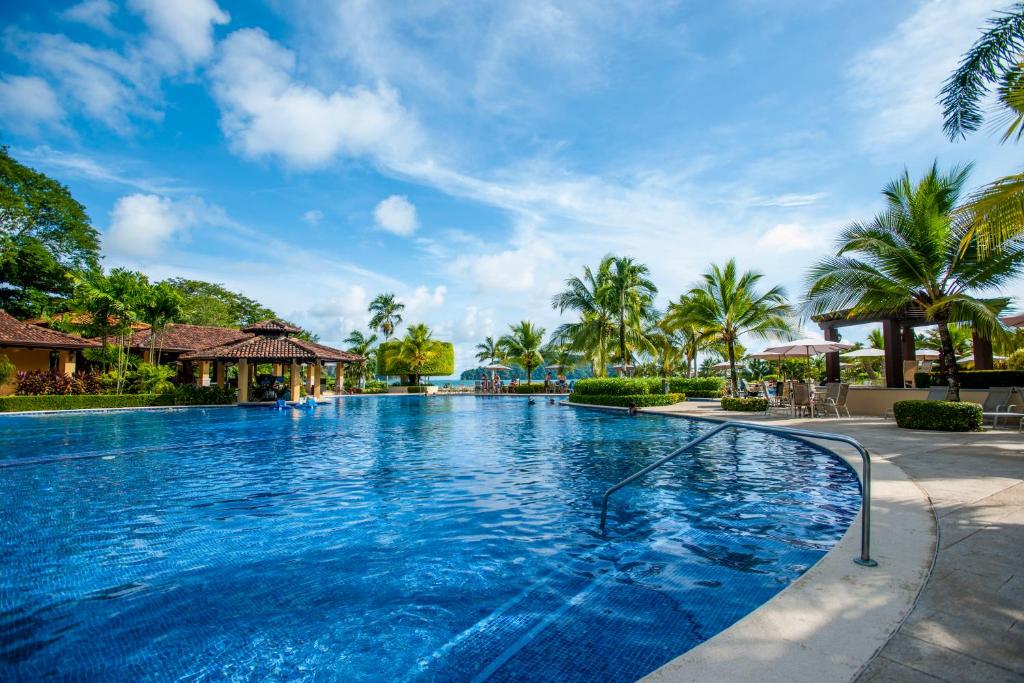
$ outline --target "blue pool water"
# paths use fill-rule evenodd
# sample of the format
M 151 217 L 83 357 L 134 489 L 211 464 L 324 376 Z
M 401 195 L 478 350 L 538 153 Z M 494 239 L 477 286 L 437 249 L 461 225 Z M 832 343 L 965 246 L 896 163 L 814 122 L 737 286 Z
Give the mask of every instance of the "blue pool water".
M 856 476 L 834 456 L 804 443 L 746 430 L 726 431 L 614 497 L 606 537 L 596 529 L 602 490 L 710 426 L 699 421 L 581 410 L 511 397 L 417 397 L 351 398 L 309 412 L 238 408 L 0 417 L 0 679 L 59 677 L 81 680 L 558 680 L 631 681 L 724 629 L 774 595 L 820 559 L 845 531 L 859 508 Z

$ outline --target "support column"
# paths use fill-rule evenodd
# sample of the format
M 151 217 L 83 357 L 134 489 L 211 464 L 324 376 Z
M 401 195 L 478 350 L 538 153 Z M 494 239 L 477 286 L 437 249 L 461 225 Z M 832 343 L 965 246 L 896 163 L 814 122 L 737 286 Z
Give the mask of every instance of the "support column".
M 76 369 L 76 352 L 72 350 L 70 351 L 60 351 L 58 358 L 58 369 L 60 373 L 69 376 L 74 376 Z
M 990 370 L 994 369 L 993 349 L 992 348 L 991 340 L 981 335 L 975 329 L 972 333 L 973 343 L 974 370 Z
M 825 358 L 826 382 L 840 382 L 840 363 L 839 352 L 826 352 Z M 826 341 L 835 342 L 840 341 L 840 337 L 837 329 L 833 326 L 823 327 L 824 338 Z
M 289 377 L 291 399 L 294 401 L 300 401 L 300 388 L 301 382 L 300 367 L 297 360 L 293 360 L 291 364 L 290 379 Z
M 313 385 L 314 388 L 313 395 L 316 399 L 321 399 L 321 377 L 322 367 L 318 360 L 312 365 Z
M 336 386 L 335 393 L 340 394 L 344 393 L 344 364 L 340 362 L 336 364 Z
M 315 362 L 306 364 L 307 373 L 306 382 L 306 389 L 307 395 L 314 395 L 314 369 L 317 362 L 313 361 Z
M 223 388 L 226 383 L 226 368 L 224 362 L 217 361 L 215 364 L 216 382 L 217 386 Z
M 210 361 L 200 361 L 198 365 L 198 374 L 196 382 L 196 385 L 202 387 L 206 387 L 210 386 Z
M 882 330 L 885 354 L 884 363 L 886 379 L 886 387 L 891 388 L 904 388 L 902 343 L 899 321 L 891 319 L 883 320 Z
M 275 378 L 283 376 L 283 363 L 274 363 L 272 372 Z
M 916 360 L 916 342 L 913 328 L 905 325 L 902 329 L 901 342 L 901 348 L 903 360 Z
M 248 361 L 244 358 L 239 360 L 238 369 L 238 403 L 244 403 L 249 401 L 249 372 Z

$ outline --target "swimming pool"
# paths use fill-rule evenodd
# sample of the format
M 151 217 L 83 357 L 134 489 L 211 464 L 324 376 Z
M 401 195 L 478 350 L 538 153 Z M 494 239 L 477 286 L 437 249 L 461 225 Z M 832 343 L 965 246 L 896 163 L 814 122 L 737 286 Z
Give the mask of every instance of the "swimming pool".
M 345 398 L 313 412 L 233 408 L 0 417 L 0 671 L 5 679 L 56 676 L 98 680 L 250 679 L 425 680 L 633 680 L 717 633 L 766 601 L 814 564 L 842 535 L 860 507 L 855 473 L 834 456 L 809 444 L 752 431 L 730 429 L 613 497 L 607 535 L 598 532 L 598 505 L 604 489 L 712 425 L 699 421 L 578 409 L 508 397 L 417 397 Z

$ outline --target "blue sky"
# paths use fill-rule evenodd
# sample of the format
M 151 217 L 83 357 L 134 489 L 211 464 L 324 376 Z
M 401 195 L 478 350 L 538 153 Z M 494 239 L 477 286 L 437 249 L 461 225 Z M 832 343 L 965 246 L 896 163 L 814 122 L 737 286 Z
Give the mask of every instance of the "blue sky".
M 837 230 L 880 209 L 879 188 L 906 167 L 917 175 L 931 163 L 975 162 L 976 185 L 1017 169 L 1016 150 L 987 131 L 955 145 L 943 139 L 936 97 L 944 79 L 1000 3 L 942 0 L 919 2 L 759 1 L 607 3 L 532 1 L 512 3 L 140 0 L 52 3 L 6 0 L 0 58 L 0 138 L 19 159 L 68 183 L 104 236 L 104 265 L 137 267 L 155 278 L 182 276 L 212 280 L 247 293 L 334 343 L 367 323 L 366 304 L 378 291 L 395 291 L 407 306 L 407 322 L 425 322 L 456 343 L 458 370 L 472 366 L 472 345 L 523 318 L 553 329 L 561 319 L 548 303 L 564 279 L 609 252 L 631 255 L 650 266 L 664 304 L 692 284 L 708 263 L 736 256 L 742 267 L 758 269 L 798 298 L 807 266 L 828 248 Z

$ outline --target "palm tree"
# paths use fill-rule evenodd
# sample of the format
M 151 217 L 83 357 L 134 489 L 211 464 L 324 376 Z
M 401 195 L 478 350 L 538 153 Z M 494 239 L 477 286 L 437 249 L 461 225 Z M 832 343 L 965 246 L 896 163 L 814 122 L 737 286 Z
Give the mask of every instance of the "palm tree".
M 870 347 L 876 349 L 884 349 L 884 336 L 882 330 L 879 328 L 875 328 L 868 333 L 867 338 Z
M 148 288 L 139 307 L 139 315 L 142 321 L 150 325 L 150 362 L 159 365 L 162 348 L 162 335 L 167 326 L 180 317 L 183 299 L 176 289 L 166 282 L 162 282 Z
M 561 313 L 571 309 L 580 315 L 579 321 L 560 325 L 552 335 L 552 342 L 584 354 L 590 360 L 594 377 L 606 376 L 609 357 L 609 342 L 615 330 L 611 311 L 599 297 L 598 293 L 610 267 L 611 257 L 607 257 L 600 263 L 596 276 L 589 266 L 584 267 L 582 277 L 570 277 L 565 282 L 566 288 L 552 298 L 552 306 Z
M 402 321 L 401 313 L 405 308 L 404 304 L 398 301 L 394 293 L 383 293 L 376 296 L 369 305 L 368 310 L 372 315 L 369 325 L 372 330 L 382 332 L 387 342 L 393 334 L 396 328 Z
M 364 363 L 359 364 L 358 375 L 357 375 L 360 386 L 364 386 L 366 380 L 372 376 L 372 372 L 371 368 L 376 367 L 375 357 L 376 353 L 374 347 L 377 341 L 377 335 L 371 334 L 368 336 L 358 330 L 353 330 L 343 342 L 348 345 L 348 351 L 361 356 L 366 359 Z
M 522 321 L 517 325 L 509 325 L 510 333 L 501 337 L 498 343 L 505 356 L 525 368 L 528 384 L 532 384 L 532 369 L 541 365 L 544 361 L 541 351 L 545 330 L 528 321 Z
M 971 352 L 973 343 L 972 335 L 972 331 L 969 325 L 951 324 L 948 328 L 953 350 L 957 359 L 967 355 Z M 938 328 L 934 328 L 927 331 L 923 338 L 923 343 L 926 348 L 941 348 L 942 341 Z
M 617 327 L 619 359 L 624 365 L 628 365 L 631 359 L 629 347 L 651 350 L 651 343 L 643 334 L 644 324 L 648 319 L 657 289 L 649 277 L 649 268 L 629 257 L 606 257 L 609 265 L 601 271 L 605 276 L 600 283 L 597 295 L 614 314 Z
M 784 290 L 778 285 L 763 293 L 757 292 L 757 286 L 763 275 L 754 271 L 738 273 L 735 260 L 731 259 L 722 267 L 713 264 L 702 277 L 702 282 L 688 292 L 684 308 L 676 312 L 678 321 L 690 323 L 707 332 L 707 342 L 723 345 L 730 367 L 730 377 L 733 396 L 738 392 L 738 379 L 736 369 L 736 355 L 737 343 L 741 335 L 749 335 L 763 339 L 790 335 L 793 330 L 789 320 L 793 313 L 792 307 L 787 303 Z
M 424 324 L 410 325 L 401 346 L 401 357 L 410 369 L 414 386 L 418 385 L 422 368 L 427 363 L 434 358 L 436 353 L 432 348 L 432 334 L 429 328 Z
M 701 328 L 689 317 L 689 311 L 692 304 L 687 294 L 682 294 L 676 302 L 670 304 L 663 321 L 665 328 L 678 335 L 681 350 L 687 361 L 687 376 L 697 375 L 697 357 L 700 352 L 709 347 L 710 331 Z
M 544 362 L 548 365 L 555 365 L 560 366 L 559 372 L 563 374 L 567 374 L 575 369 L 580 361 L 580 356 L 569 347 L 565 345 L 550 341 L 542 351 Z
M 1017 275 L 1024 264 L 1024 243 L 1020 237 L 1002 242 L 983 259 L 978 236 L 967 238 L 970 227 L 953 218 L 970 167 L 958 167 L 942 174 L 935 163 L 916 184 L 907 172 L 886 186 L 883 193 L 888 207 L 867 223 L 852 223 L 839 235 L 837 256 L 821 260 L 810 272 L 805 308 L 816 314 L 852 308 L 852 313 L 897 314 L 917 306 L 928 321 L 937 325 L 941 346 L 941 369 L 949 385 L 953 400 L 959 400 L 959 380 L 949 323 L 970 323 L 981 333 L 992 338 L 1003 331 L 997 316 L 1011 301 L 1005 297 L 981 298 L 976 294 L 1002 286 Z
M 659 374 L 662 378 L 666 378 L 673 374 L 681 361 L 686 357 L 683 347 L 683 341 L 680 335 L 673 330 L 669 318 L 663 317 L 653 324 L 649 326 L 645 332 L 645 336 L 651 344 L 652 348 L 651 354 L 655 359 Z
M 477 352 L 475 356 L 478 361 L 483 362 L 487 361 L 490 364 L 495 364 L 499 358 L 500 354 L 500 350 L 492 336 L 487 336 L 483 342 L 476 345 Z
M 1016 2 L 1009 11 L 1000 12 L 988 21 L 989 27 L 963 57 L 958 68 L 947 80 L 941 92 L 944 111 L 944 129 L 948 137 L 954 141 L 978 130 L 984 121 L 984 109 L 988 106 L 990 89 L 995 89 L 998 113 L 1006 127 L 1001 141 L 1020 141 L 1024 134 L 1024 69 L 1021 62 L 1024 49 L 1024 2 Z M 960 247 L 965 250 L 973 237 L 978 236 L 977 249 L 984 254 L 1007 239 L 1021 234 L 1024 229 L 1024 173 L 1016 173 L 999 179 L 981 189 L 959 211 L 959 219 L 969 222 L 972 228 L 964 232 L 965 241 Z

